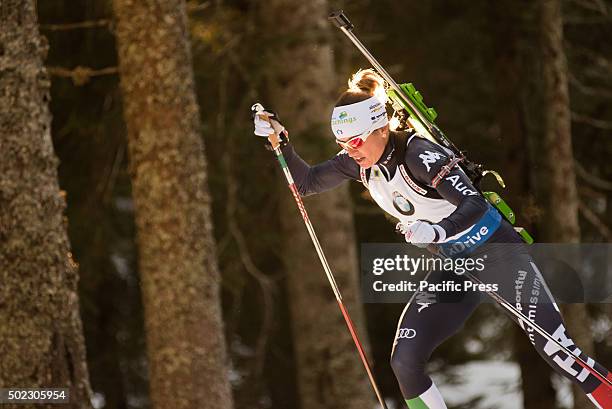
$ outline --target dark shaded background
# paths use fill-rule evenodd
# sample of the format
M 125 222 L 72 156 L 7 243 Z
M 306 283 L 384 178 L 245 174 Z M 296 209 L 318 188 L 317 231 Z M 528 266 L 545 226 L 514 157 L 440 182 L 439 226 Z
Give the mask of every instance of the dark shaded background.
M 125 130 L 117 75 L 112 72 L 117 63 L 110 4 L 104 0 L 47 0 L 38 3 L 41 28 L 51 47 L 46 63 L 52 74 L 53 143 L 60 160 L 60 186 L 67 192 L 70 241 L 81 272 L 80 291 L 91 380 L 101 408 L 149 408 L 142 311 L 134 234 L 133 209 L 127 163 Z M 261 49 L 287 39 L 273 38 L 258 30 L 255 15 L 264 2 L 251 1 L 189 2 L 195 74 L 209 166 L 209 183 L 214 199 L 213 212 L 223 283 L 224 316 L 232 363 L 232 377 L 236 407 L 296 408 L 295 371 L 283 269 L 277 251 L 282 238 L 277 217 L 280 195 L 288 195 L 271 154 L 252 135 L 249 106 L 258 99 L 265 103 L 265 71 Z M 541 115 L 538 92 L 537 22 L 531 1 L 427 0 L 416 2 L 358 0 L 349 2 L 331 2 L 333 7 L 343 7 L 356 27 L 356 33 L 398 81 L 412 81 L 439 113 L 438 124 L 474 160 L 505 175 L 508 188 L 502 195 L 519 214 L 519 222 L 530 227 L 537 240 L 540 219 L 539 204 L 545 201 L 537 138 Z M 612 2 L 564 1 L 566 47 L 571 73 L 571 104 L 575 114 L 572 131 L 581 201 L 598 217 L 598 224 L 581 216 L 583 242 L 608 241 L 612 213 L 609 204 L 612 174 L 612 132 Z M 461 381 L 443 368 L 476 360 L 511 359 L 510 341 L 506 335 L 510 323 L 488 305 L 477 312 L 461 334 L 435 352 L 431 368 L 439 370 L 449 382 Z M 358 242 L 397 242 L 392 226 L 374 204 L 362 196 L 363 187 L 356 183 L 351 186 Z M 529 161 L 534 189 L 526 196 L 513 194 L 513 187 L 525 182 L 513 179 L 515 165 L 526 157 L 526 149 L 502 137 L 503 113 L 510 101 L 505 94 L 520 102 L 519 130 L 532 137 Z M 366 305 L 367 323 L 375 362 L 387 363 L 401 305 Z M 350 74 L 368 64 L 339 31 L 333 30 L 339 92 Z M 593 332 L 599 362 L 612 362 L 610 305 L 593 305 L 590 309 L 598 328 Z M 271 327 L 263 329 L 262 286 L 241 262 L 247 252 L 257 267 L 274 281 Z M 377 375 L 387 396 L 401 397 L 389 366 L 377 365 Z M 247 245 L 241 248 L 228 233 L 228 221 L 238 222 Z M 78 66 L 105 71 L 73 78 L 58 68 L 73 69 Z M 97 21 L 96 27 L 67 29 L 50 25 Z M 267 338 L 265 353 L 257 356 L 253 347 L 262 336 Z M 517 75 L 519 86 L 509 90 L 502 87 L 510 75 Z M 322 145 L 320 161 L 335 148 Z M 255 379 L 254 368 L 263 364 L 263 374 Z M 227 199 L 235 194 L 236 206 L 227 207 Z M 483 187 L 496 187 L 487 178 Z M 312 274 L 322 273 L 315 265 Z

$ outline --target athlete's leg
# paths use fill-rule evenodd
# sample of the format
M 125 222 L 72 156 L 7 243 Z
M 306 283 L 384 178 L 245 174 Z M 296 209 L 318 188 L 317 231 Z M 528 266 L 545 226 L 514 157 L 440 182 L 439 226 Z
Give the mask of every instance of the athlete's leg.
M 391 364 L 403 395 L 410 409 L 446 409 L 443 399 L 435 385 L 425 371 L 426 364 L 435 348 L 452 335 L 459 331 L 466 320 L 479 304 L 480 300 L 479 294 L 426 293 L 420 292 L 415 295 L 405 308 L 399 320 L 391 356 Z M 434 282 L 443 279 L 463 280 L 452 273 L 437 273 L 431 273 L 427 281 Z
M 575 344 L 567 332 L 560 312 L 541 274 L 533 260 L 528 254 L 516 251 L 512 256 L 511 261 L 507 259 L 499 263 L 498 269 L 493 265 L 486 269 L 484 276 L 492 273 L 497 276 L 497 282 L 504 287 L 499 291 L 501 295 L 532 321 L 538 324 L 564 346 L 579 356 L 592 367 L 605 376 L 612 380 L 612 375 L 608 370 L 581 351 Z M 538 352 L 556 371 L 579 385 L 598 408 L 612 409 L 612 389 L 587 370 L 579 365 L 572 357 L 565 353 L 555 344 L 537 333 L 527 324 L 511 315 L 512 319 L 521 326 Z M 490 276 L 482 280 L 492 283 L 496 280 Z

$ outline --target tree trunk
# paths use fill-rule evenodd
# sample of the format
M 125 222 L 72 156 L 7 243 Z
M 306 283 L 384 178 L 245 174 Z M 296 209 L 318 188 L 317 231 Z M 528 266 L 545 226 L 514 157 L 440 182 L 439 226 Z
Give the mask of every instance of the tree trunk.
M 71 255 L 64 215 L 65 199 L 60 190 L 57 177 L 58 160 L 54 154 L 50 132 L 51 118 L 48 105 L 50 82 L 42 63 L 47 51 L 47 41 L 39 34 L 34 0 L 2 0 L 0 7 L 2 26 L 0 38 L 0 150 L 3 156 L 0 164 L 0 310 L 0 387 L 55 387 L 70 388 L 70 408 L 90 408 L 90 389 L 77 293 L 78 271 Z M 40 405 L 19 405 L 20 409 Z
M 135 209 L 150 377 L 151 398 L 155 408 L 198 408 L 223 409 L 232 407 L 219 295 L 219 279 L 210 210 L 211 199 L 207 187 L 207 174 L 197 102 L 195 96 L 185 5 L 182 0 L 114 0 L 121 86 L 124 99 L 124 114 L 127 126 L 131 176 Z
M 282 219 L 286 245 L 283 251 L 287 271 L 293 336 L 297 359 L 299 395 L 302 409 L 373 408 L 375 396 L 367 381 L 367 377 L 325 275 L 291 195 L 288 190 L 284 196 Z M 281 42 L 269 48 L 274 58 L 269 68 L 271 97 L 270 102 L 277 109 L 298 151 L 308 160 L 319 161 L 332 155 L 328 148 L 333 142 L 328 123 L 336 91 L 336 85 L 327 19 L 328 6 L 325 0 L 306 2 L 295 0 L 275 0 L 267 3 L 263 10 L 268 22 L 269 34 Z M 306 206 L 333 271 L 338 285 L 363 342 L 367 345 L 362 309 L 359 299 L 358 274 L 354 227 L 347 184 L 330 192 L 306 199 Z
M 503 195 L 505 199 L 516 212 L 518 216 L 518 224 L 532 232 L 534 225 L 529 217 L 530 212 L 529 205 L 534 202 L 533 193 L 534 188 L 531 175 L 532 168 L 528 127 L 524 113 L 529 109 L 523 105 L 523 96 L 526 91 L 525 81 L 531 77 L 526 74 L 525 64 L 531 64 L 521 52 L 522 43 L 528 39 L 521 38 L 521 34 L 524 30 L 526 18 L 524 14 L 529 12 L 529 6 L 522 1 L 518 5 L 516 0 L 499 0 L 490 3 L 490 29 L 495 34 L 493 43 L 494 51 L 496 115 L 501 141 L 506 156 L 504 170 L 502 174 L 507 185 Z M 525 333 L 518 325 L 512 325 L 512 332 L 514 357 L 521 370 L 524 409 L 553 409 L 557 408 L 555 391 L 552 385 L 551 368 L 539 355 L 533 347 Z
M 578 221 L 579 200 L 576 185 L 571 135 L 571 116 L 568 83 L 568 67 L 563 45 L 563 28 L 561 4 L 560 0 L 541 0 L 542 46 L 542 60 L 544 81 L 545 137 L 545 149 L 548 167 L 547 178 L 549 193 L 548 207 L 545 212 L 547 218 L 545 229 L 548 241 L 571 243 L 580 243 L 580 229 Z M 577 345 L 587 354 L 592 355 L 594 351 L 590 327 L 590 320 L 584 304 L 573 304 L 562 307 L 569 332 Z M 585 409 L 593 407 L 582 390 L 574 386 L 574 409 Z

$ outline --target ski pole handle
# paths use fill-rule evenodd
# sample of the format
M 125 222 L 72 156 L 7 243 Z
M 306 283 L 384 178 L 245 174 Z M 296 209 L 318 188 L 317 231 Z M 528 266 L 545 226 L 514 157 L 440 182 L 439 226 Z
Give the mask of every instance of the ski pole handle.
M 280 133 L 282 130 L 276 121 L 271 121 L 269 117 L 265 114 L 261 114 L 262 118 L 263 118 L 268 121 L 274 130 L 274 133 L 268 135 L 268 140 L 275 151 L 280 148 Z
M 351 30 L 355 27 L 353 25 L 348 18 L 344 13 L 343 10 L 337 10 L 329 14 L 328 19 L 334 23 L 338 28 L 343 28 L 347 30 Z
M 280 138 L 279 136 L 282 129 L 279 124 L 275 121 L 271 121 L 269 117 L 265 112 L 264 107 L 259 103 L 255 103 L 251 108 L 254 114 L 267 121 L 271 125 L 274 130 L 274 132 L 268 135 L 267 139 L 270 143 L 272 147 L 275 152 L 280 146 Z

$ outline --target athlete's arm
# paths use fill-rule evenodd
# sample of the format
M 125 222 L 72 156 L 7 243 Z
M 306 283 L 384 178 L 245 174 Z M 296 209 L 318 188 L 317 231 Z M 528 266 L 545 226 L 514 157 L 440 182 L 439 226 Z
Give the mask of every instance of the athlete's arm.
M 304 196 L 325 191 L 337 186 L 343 181 L 349 179 L 360 179 L 359 166 L 345 153 L 340 153 L 331 159 L 312 167 L 299 157 L 293 148 L 288 142 L 288 136 L 284 127 L 278 120 L 277 115 L 272 112 L 261 111 L 261 104 L 256 104 L 252 107 L 254 126 L 254 134 L 259 137 L 266 137 L 271 134 L 280 132 L 281 150 L 300 194 Z M 268 117 L 263 119 L 260 114 L 264 114 Z M 276 123 L 276 128 L 273 128 L 271 122 Z
M 360 180 L 359 171 L 359 165 L 343 151 L 328 160 L 313 166 L 306 163 L 295 151 L 289 143 L 281 149 L 299 192 L 303 196 L 322 192 L 334 188 L 347 179 Z
M 442 198 L 456 206 L 455 211 L 438 223 L 446 232 L 448 238 L 470 227 L 484 215 L 488 208 L 488 203 L 473 185 L 469 179 L 459 167 L 455 166 L 441 181 L 435 188 Z M 433 180 L 440 171 L 444 165 L 448 163 L 451 157 L 443 148 L 423 138 L 419 138 L 412 141 L 407 147 L 405 160 L 407 165 L 417 180 L 431 187 Z

